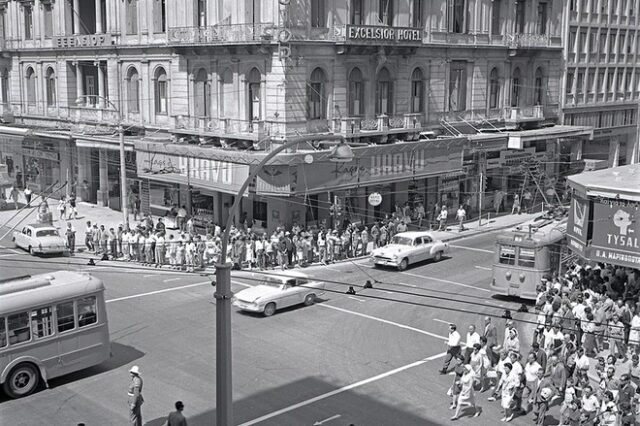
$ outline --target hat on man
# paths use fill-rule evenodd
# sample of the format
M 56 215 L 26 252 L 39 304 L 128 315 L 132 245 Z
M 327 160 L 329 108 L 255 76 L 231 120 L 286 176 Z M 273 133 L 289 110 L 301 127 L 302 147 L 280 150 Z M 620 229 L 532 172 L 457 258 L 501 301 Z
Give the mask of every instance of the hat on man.
M 137 365 L 133 365 L 129 371 L 129 372 L 133 374 L 138 375 L 140 374 L 140 370 L 138 366 Z

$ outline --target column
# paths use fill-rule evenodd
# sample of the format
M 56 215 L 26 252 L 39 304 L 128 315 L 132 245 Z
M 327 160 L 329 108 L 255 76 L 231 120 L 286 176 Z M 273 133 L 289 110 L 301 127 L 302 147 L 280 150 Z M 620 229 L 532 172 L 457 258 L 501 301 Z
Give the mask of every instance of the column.
M 99 34 L 103 32 L 102 21 L 102 13 L 101 0 L 96 0 L 94 1 L 95 5 L 96 27 L 96 33 Z
M 98 100 L 97 104 L 99 108 L 104 108 L 105 91 L 104 78 L 104 71 L 102 67 L 99 61 L 93 64 L 97 67 L 98 73 Z
M 107 151 L 103 149 L 99 149 L 99 189 L 97 192 L 97 204 L 100 206 L 108 206 L 109 202 L 108 179 L 108 162 Z
M 78 61 L 73 65 L 75 65 L 76 69 L 76 88 L 77 98 L 81 100 L 81 105 L 85 105 L 87 100 L 83 98 L 84 92 L 84 79 L 82 66 Z
M 72 13 L 73 19 L 72 17 L 73 23 L 73 34 L 76 35 L 81 33 L 80 30 L 79 0 L 73 0 L 73 4 L 72 6 L 73 8 Z

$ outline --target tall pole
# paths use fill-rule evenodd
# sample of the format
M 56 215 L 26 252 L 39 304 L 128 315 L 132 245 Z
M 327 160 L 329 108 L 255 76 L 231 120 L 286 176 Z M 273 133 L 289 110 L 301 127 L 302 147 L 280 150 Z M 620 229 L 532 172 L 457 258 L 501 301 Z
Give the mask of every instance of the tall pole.
M 125 154 L 124 133 L 124 129 L 122 123 L 122 117 L 119 112 L 119 123 L 118 128 L 119 138 L 120 170 L 121 186 L 120 184 L 121 206 L 123 215 L 124 225 L 124 229 L 128 229 L 129 225 L 128 203 L 127 196 L 127 192 L 126 161 Z
M 483 180 L 484 176 L 483 175 L 483 171 L 480 171 L 479 177 L 478 198 L 478 207 L 479 211 L 478 226 L 481 227 L 482 225 L 482 213 L 483 191 Z

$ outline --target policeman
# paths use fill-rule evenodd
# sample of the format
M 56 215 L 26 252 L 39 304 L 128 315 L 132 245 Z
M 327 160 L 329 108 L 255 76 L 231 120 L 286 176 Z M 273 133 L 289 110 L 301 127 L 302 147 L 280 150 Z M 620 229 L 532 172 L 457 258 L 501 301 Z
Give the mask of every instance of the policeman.
M 142 426 L 141 406 L 144 401 L 142 394 L 143 381 L 140 375 L 140 371 L 138 366 L 134 364 L 129 371 L 131 379 L 128 389 L 128 399 L 130 423 L 131 426 Z

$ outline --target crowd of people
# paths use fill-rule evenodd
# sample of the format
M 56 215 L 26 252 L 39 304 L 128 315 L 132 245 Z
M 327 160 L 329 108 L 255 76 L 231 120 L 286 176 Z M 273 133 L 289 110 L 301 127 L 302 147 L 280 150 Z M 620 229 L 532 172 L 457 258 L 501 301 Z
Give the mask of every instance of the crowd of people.
M 620 426 L 635 425 L 640 416 L 640 270 L 599 264 L 572 267 L 564 276 L 545 277 L 539 286 L 535 313 L 523 313 L 519 325 L 506 315 L 503 340 L 499 341 L 495 318 L 486 317 L 484 326 L 478 333 L 475 326 L 470 324 L 463 349 L 462 337 L 454 324 L 450 325 L 447 354 L 441 373 L 448 374 L 451 361 L 456 360 L 455 377 L 449 393 L 452 399 L 451 409 L 456 411 L 451 420 L 457 419 L 466 406 L 474 408 L 473 415 L 480 415 L 480 410 L 476 403 L 476 392 L 488 392 L 488 401 L 500 401 L 504 422 L 533 413 L 534 424 L 543 425 L 550 407 L 559 406 L 560 425 L 581 426 Z M 517 329 L 532 330 L 531 345 L 525 346 Z

